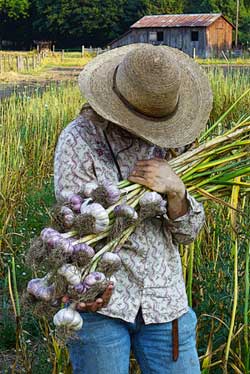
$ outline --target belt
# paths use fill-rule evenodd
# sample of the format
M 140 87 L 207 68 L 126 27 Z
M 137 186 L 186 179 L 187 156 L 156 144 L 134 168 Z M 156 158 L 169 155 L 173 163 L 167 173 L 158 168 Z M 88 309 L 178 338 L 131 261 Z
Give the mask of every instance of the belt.
M 178 319 L 176 319 L 172 321 L 172 351 L 173 361 L 177 361 L 178 360 L 179 352 L 179 344 L 178 327 Z

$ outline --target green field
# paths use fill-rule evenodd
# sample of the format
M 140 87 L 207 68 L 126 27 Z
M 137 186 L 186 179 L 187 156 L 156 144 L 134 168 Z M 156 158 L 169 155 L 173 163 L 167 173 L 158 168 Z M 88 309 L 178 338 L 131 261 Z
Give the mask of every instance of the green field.
M 31 94 L 14 94 L 10 97 L 1 100 L 0 124 L 0 232 L 1 259 L 0 326 L 0 366 L 4 374 L 9 373 L 8 368 L 12 366 L 13 373 L 49 373 L 54 374 L 71 373 L 66 350 L 59 347 L 54 337 L 52 327 L 44 317 L 36 318 L 22 302 L 22 294 L 31 273 L 24 263 L 24 256 L 30 241 L 49 221 L 49 209 L 55 202 L 53 191 L 53 157 L 55 145 L 60 132 L 78 113 L 84 101 L 75 82 L 63 82 L 59 85 L 51 84 L 42 92 L 38 89 Z M 249 252 L 250 248 L 249 233 L 249 196 L 238 194 L 238 208 L 247 214 L 232 214 L 229 209 L 210 202 L 205 204 L 207 219 L 204 229 L 193 245 L 181 248 L 183 268 L 189 299 L 198 316 L 198 350 L 204 374 L 250 373 L 249 326 Z M 237 72 L 230 72 L 225 75 L 218 69 L 208 72 L 214 94 L 214 106 L 208 127 L 248 88 L 250 80 L 248 75 Z M 222 133 L 243 117 L 250 116 L 250 94 L 244 97 L 213 133 Z M 139 373 L 133 358 L 131 364 L 131 374 Z M 18 293 L 14 292 L 16 279 Z M 234 219 L 238 225 L 232 227 Z M 47 64 L 52 64 L 48 59 Z

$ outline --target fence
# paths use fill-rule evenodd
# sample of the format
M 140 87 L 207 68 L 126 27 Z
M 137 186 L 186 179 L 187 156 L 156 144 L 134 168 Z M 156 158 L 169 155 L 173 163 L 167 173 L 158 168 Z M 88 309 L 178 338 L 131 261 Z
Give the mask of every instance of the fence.
M 9 72 L 9 71 L 24 72 L 28 72 L 34 70 L 39 66 L 41 65 L 41 60 L 45 57 L 43 53 L 38 54 L 30 56 L 26 55 L 13 54 L 13 55 L 9 53 L 7 54 L 1 53 L 0 56 L 0 73 Z

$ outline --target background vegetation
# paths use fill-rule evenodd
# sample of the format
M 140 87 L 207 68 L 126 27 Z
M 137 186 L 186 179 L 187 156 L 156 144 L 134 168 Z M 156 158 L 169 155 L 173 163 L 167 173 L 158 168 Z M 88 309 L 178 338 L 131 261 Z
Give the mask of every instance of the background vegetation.
M 231 22 L 235 24 L 236 16 L 236 0 L 184 0 L 86 0 L 82 1 L 78 0 L 0 0 L 0 40 L 13 40 L 16 44 L 16 48 L 31 48 L 33 40 L 51 40 L 56 42 L 56 48 L 69 48 L 80 47 L 81 45 L 101 47 L 128 30 L 128 27 L 144 15 L 171 13 L 175 14 L 184 13 L 208 13 L 212 12 L 217 13 L 222 12 Z M 250 0 L 240 0 L 239 27 L 239 31 L 240 41 L 245 44 L 248 42 L 250 47 Z

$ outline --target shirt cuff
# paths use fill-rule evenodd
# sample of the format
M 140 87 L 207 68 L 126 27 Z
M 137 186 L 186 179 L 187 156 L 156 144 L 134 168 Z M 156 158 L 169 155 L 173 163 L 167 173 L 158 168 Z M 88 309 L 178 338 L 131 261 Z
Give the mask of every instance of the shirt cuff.
M 186 193 L 185 196 L 188 203 L 188 208 L 187 212 L 183 215 L 175 219 L 172 219 L 168 217 L 167 212 L 163 217 L 169 222 L 182 222 L 188 220 L 191 214 L 198 214 L 202 212 L 203 211 L 203 207 L 201 203 L 197 202 L 189 193 L 186 189 Z

